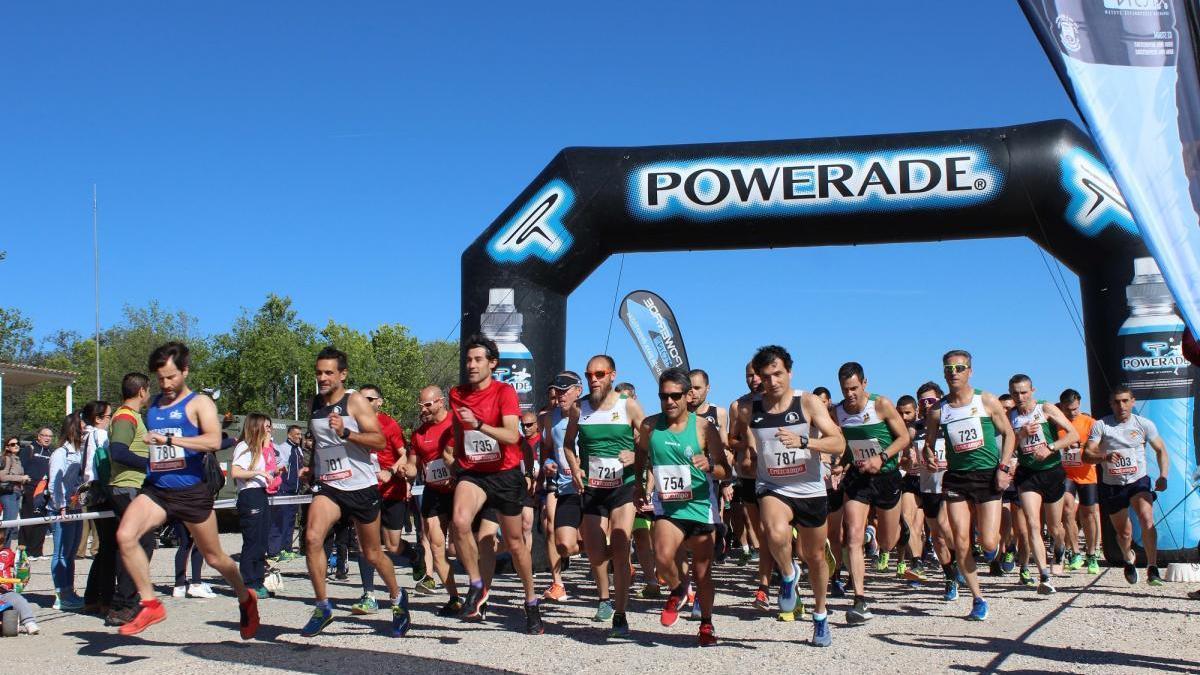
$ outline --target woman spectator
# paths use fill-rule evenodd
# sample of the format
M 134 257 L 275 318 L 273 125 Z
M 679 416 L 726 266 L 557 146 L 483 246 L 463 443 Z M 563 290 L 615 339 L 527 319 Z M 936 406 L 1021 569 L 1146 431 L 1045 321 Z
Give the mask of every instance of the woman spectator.
M 84 425 L 80 413 L 72 413 L 65 418 L 60 434 L 63 444 L 52 452 L 49 462 L 49 514 L 66 515 L 70 512 L 78 512 L 78 491 L 83 479 L 83 467 L 82 440 Z M 74 587 L 75 555 L 81 531 L 80 522 L 59 522 L 53 524 L 54 542 L 51 569 L 56 598 L 53 607 L 57 610 L 77 610 L 83 607 L 83 601 L 76 592 Z
M 234 449 L 231 471 L 238 489 L 237 508 L 243 543 L 240 559 L 240 572 L 248 588 L 254 588 L 259 598 L 270 597 L 264 585 L 267 546 L 271 520 L 267 492 L 277 490 L 280 482 L 279 470 L 276 466 L 276 455 L 271 436 L 272 422 L 266 415 L 251 413 L 244 422 L 241 442 Z
M 83 443 L 84 465 L 84 483 L 90 485 L 88 511 L 107 511 L 112 509 L 108 484 L 111 476 L 108 429 L 112 416 L 112 406 L 106 401 L 92 401 L 83 408 L 82 414 L 85 430 Z M 84 613 L 105 615 L 111 606 L 115 588 L 117 551 L 116 532 L 118 521 L 114 518 L 105 518 L 92 521 L 84 521 L 80 538 L 80 551 L 85 547 L 90 529 L 96 542 L 92 565 L 89 571 L 84 596 Z
M 31 479 L 26 475 L 19 457 L 20 444 L 17 437 L 13 436 L 6 439 L 0 459 L 0 508 L 3 512 L 2 520 L 16 520 L 20 518 L 21 495 L 24 487 Z M 16 545 L 18 528 L 7 528 L 7 537 L 5 546 Z

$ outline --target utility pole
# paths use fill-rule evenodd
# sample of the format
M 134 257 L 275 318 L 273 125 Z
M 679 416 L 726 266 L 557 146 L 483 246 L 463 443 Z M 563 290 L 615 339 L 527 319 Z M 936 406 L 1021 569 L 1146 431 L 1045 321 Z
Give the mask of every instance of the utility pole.
M 100 352 L 100 291 L 99 282 L 100 278 L 99 269 L 100 260 L 99 255 L 98 226 L 98 211 L 97 186 L 93 183 L 93 229 L 94 251 L 94 280 L 95 302 L 95 333 L 94 338 L 96 378 L 96 400 L 101 400 L 101 375 Z

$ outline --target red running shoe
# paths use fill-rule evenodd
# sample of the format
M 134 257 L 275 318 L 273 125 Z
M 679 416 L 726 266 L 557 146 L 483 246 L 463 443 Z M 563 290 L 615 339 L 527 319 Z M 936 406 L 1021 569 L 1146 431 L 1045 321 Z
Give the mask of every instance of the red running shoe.
M 166 616 L 165 609 L 160 600 L 156 599 L 141 601 L 138 613 L 128 622 L 119 627 L 118 632 L 122 635 L 130 636 L 141 632 L 152 625 L 164 620 Z
M 671 592 L 668 596 L 665 604 L 662 610 L 660 620 L 662 626 L 667 627 L 673 626 L 678 620 L 680 606 L 684 597 Z
M 708 647 L 717 645 L 717 638 L 715 634 L 715 629 L 711 623 L 702 623 L 699 630 L 699 636 L 698 641 L 700 647 Z
M 248 640 L 254 637 L 259 627 L 259 616 L 257 608 L 257 596 L 255 592 L 248 589 L 246 600 L 239 602 L 239 615 L 240 635 L 243 640 Z

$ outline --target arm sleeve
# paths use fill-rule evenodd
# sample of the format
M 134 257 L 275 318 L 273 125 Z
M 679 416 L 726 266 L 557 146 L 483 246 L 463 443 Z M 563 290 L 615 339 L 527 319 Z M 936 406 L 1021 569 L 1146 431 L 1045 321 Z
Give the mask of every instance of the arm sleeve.
M 126 415 L 120 415 L 113 420 L 110 427 L 109 440 L 109 448 L 112 459 L 123 465 L 143 470 L 147 470 L 148 464 L 147 458 L 139 456 L 130 450 L 130 446 L 136 439 L 137 423 Z
M 137 469 L 146 470 L 148 466 L 148 462 L 147 458 L 137 455 L 131 451 L 129 445 L 115 440 L 110 442 L 110 454 L 112 459 L 121 464 Z

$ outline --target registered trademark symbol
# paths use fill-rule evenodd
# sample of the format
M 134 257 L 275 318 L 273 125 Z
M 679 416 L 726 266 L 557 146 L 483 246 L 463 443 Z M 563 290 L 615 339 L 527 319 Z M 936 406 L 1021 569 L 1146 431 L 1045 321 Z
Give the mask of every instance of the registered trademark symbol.
M 987 187 L 987 183 L 985 179 L 979 178 L 974 181 L 974 189 L 982 191 Z

